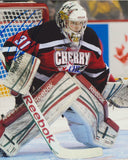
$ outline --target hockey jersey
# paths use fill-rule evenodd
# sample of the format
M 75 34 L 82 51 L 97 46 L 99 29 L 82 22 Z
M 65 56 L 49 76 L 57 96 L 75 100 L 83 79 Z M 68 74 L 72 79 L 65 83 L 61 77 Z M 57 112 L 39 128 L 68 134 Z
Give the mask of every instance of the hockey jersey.
M 41 61 L 36 77 L 45 81 L 56 72 L 64 71 L 69 72 L 73 74 L 81 74 L 87 79 L 101 92 L 103 89 L 107 80 L 109 70 L 105 63 L 104 63 L 101 44 L 95 32 L 91 28 L 87 27 L 84 33 L 83 38 L 80 42 L 80 46 L 79 50 L 75 48 L 70 47 L 70 43 L 71 43 L 68 39 L 67 40 L 58 26 L 57 26 L 55 21 L 50 21 L 37 26 L 32 28 L 28 30 L 20 32 L 17 34 L 9 38 L 5 43 L 3 47 L 3 53 L 5 57 L 7 66 L 11 66 L 11 62 L 15 55 L 18 50 L 22 50 L 39 58 Z

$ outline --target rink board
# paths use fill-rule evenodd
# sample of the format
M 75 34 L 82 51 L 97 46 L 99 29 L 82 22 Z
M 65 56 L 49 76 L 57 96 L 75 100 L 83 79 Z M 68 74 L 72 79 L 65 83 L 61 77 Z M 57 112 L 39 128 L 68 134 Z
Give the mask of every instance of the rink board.
M 102 43 L 103 47 L 103 57 L 106 64 L 110 67 L 110 71 L 116 78 L 123 77 L 127 78 L 128 76 L 128 21 L 124 21 L 99 21 L 89 22 L 88 26 L 94 29 L 99 37 Z

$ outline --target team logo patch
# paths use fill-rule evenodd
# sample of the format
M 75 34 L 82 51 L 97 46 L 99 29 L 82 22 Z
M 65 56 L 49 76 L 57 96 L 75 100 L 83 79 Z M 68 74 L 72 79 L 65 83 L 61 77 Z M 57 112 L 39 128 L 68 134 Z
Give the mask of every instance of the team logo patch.
M 89 62 L 90 56 L 90 52 L 83 52 L 71 51 L 57 50 L 55 53 L 55 58 L 54 56 L 55 62 L 55 63 L 57 67 L 60 71 L 66 71 L 75 73 L 79 73 L 84 70 L 87 66 Z

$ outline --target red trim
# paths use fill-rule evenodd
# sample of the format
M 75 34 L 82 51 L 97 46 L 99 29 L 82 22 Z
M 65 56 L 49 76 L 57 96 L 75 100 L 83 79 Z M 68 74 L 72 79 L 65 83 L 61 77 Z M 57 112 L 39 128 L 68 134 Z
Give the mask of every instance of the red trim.
M 59 72 L 58 74 L 54 74 L 45 84 L 41 86 L 40 90 L 37 94 L 37 91 L 34 95 L 36 96 L 34 96 L 37 100 L 38 98 L 42 93 L 43 91 L 44 93 L 45 88 L 46 90 L 48 86 L 51 85 L 55 86 L 60 80 L 61 78 L 62 80 L 62 78 L 65 74 L 65 72 Z
M 47 9 L 47 5 L 43 3 L 12 3 L 8 2 L 10 3 L 0 3 L 0 8 L 3 8 L 1 7 L 6 8 L 17 8 L 22 7 L 25 8 L 23 7 L 37 8 L 41 8 L 46 7 Z
M 54 85 L 55 85 L 62 79 L 65 74 L 65 72 L 60 72 L 55 74 L 44 84 L 50 83 L 50 82 Z M 41 88 L 43 89 L 43 85 Z
M 79 98 L 78 97 L 77 101 L 84 105 L 84 106 L 90 110 L 96 119 L 97 122 L 97 116 L 96 115 L 90 107 L 83 101 Z
M 89 20 L 88 23 L 104 23 L 117 22 L 128 22 L 128 20 L 124 19 L 126 20 L 118 20 L 112 19 L 114 20 L 110 19 L 112 20 Z
M 109 82 L 116 82 L 116 81 L 112 74 L 109 74 L 108 81 Z
M 119 131 L 119 127 L 114 121 L 109 118 L 107 118 L 106 123 L 110 126 L 117 132 Z
M 90 91 L 102 105 L 104 110 L 104 115 L 105 121 L 107 117 L 108 119 L 108 107 L 107 102 L 104 98 L 100 93 L 97 89 L 96 91 L 96 88 L 85 78 L 81 75 L 77 75 L 76 78 Z M 93 89 L 93 93 L 92 91 Z
M 10 8 L 14 9 L 12 8 L 28 8 L 33 9 L 31 8 L 35 9 L 33 8 L 41 9 L 42 7 L 43 12 L 42 12 L 44 20 L 44 22 L 50 21 L 49 20 L 49 11 L 47 5 L 44 3 L 0 3 L 0 7 L 1 9 L 5 8 L 4 9 L 6 8 L 10 9 Z
M 4 118 L 6 119 L 3 119 L 3 125 L 6 127 L 10 125 L 12 123 L 17 119 L 27 112 L 27 108 L 23 105 L 22 105 L 16 109 L 12 114 Z
M 1 120 L 0 123 L 0 139 L 3 134 L 5 130 L 5 126 L 3 124 L 3 120 Z
M 67 97 L 74 92 L 79 89 L 79 87 L 75 87 L 75 88 L 71 90 L 64 95 L 59 99 L 50 107 L 49 106 L 48 111 L 47 109 L 43 115 L 45 116 L 50 109 L 52 108 L 61 101 L 65 98 Z
M 102 105 L 106 105 L 107 103 L 103 96 L 102 96 L 98 90 L 96 90 L 96 88 L 85 78 L 81 75 L 77 75 L 76 78 L 89 90 L 98 100 Z M 90 89 L 90 87 L 93 87 L 93 89 L 98 95 L 99 96 L 94 95 L 94 94 Z M 102 99 L 102 100 L 101 101 L 101 99 Z

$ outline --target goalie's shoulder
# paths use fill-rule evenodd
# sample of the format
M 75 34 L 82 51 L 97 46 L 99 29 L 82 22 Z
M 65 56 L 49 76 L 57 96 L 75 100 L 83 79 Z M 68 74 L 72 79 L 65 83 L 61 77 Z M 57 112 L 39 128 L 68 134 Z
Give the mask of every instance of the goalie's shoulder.
M 102 47 L 100 46 L 102 46 L 98 36 L 96 32 L 90 27 L 87 26 L 84 33 L 83 37 L 83 41 L 82 46 L 83 47 L 86 49 L 89 49 L 93 51 L 97 56 L 98 59 L 102 54 Z
M 92 29 L 92 28 L 87 26 L 84 33 L 84 41 L 88 42 L 89 43 L 94 45 L 99 46 L 99 38 L 96 32 L 94 32 L 96 31 Z
M 37 42 L 40 43 L 46 43 L 54 40 L 63 39 L 64 37 L 60 30 L 56 24 L 56 22 L 54 21 L 50 21 L 45 23 L 44 23 L 29 30 L 28 29 L 28 33 L 31 38 L 32 39 Z

